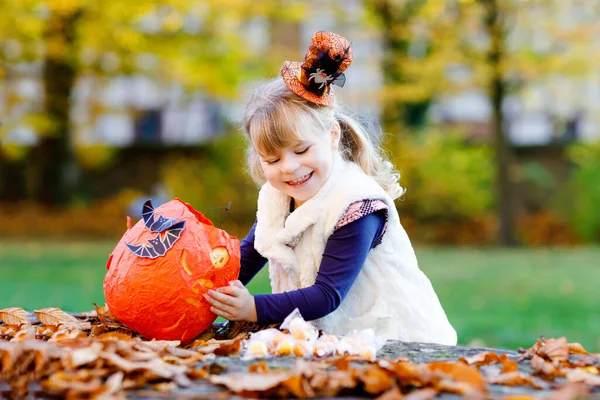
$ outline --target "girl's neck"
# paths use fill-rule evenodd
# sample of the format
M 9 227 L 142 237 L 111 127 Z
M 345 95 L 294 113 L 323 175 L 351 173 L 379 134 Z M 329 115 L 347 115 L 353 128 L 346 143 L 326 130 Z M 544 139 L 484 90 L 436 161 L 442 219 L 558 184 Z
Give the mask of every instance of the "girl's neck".
M 292 212 L 303 204 L 302 202 L 298 202 L 293 198 L 291 198 L 290 203 L 290 213 Z

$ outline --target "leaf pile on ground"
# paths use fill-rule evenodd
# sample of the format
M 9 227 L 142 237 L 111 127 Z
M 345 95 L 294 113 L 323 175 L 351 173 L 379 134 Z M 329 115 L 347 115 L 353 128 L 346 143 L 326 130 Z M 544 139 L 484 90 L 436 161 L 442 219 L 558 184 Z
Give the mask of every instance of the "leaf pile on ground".
M 375 397 L 382 399 L 431 399 L 442 393 L 453 393 L 472 399 L 489 398 L 490 385 L 525 387 L 543 391 L 547 399 L 574 399 L 598 393 L 600 389 L 600 355 L 588 353 L 580 344 L 567 342 L 565 338 L 538 340 L 517 359 L 489 351 L 460 359 L 454 362 L 444 361 L 414 363 L 404 358 L 374 360 L 354 355 L 319 357 L 315 354 L 311 359 L 297 358 L 290 368 L 273 368 L 269 361 L 277 356 L 270 354 L 266 360 L 251 363 L 246 372 L 229 372 L 216 356 L 240 357 L 250 331 L 258 328 L 249 324 L 234 325 L 224 340 L 215 339 L 215 330 L 208 331 L 192 342 L 183 344 L 178 341 L 149 341 L 137 336 L 113 318 L 105 308 L 97 307 L 95 311 L 74 316 L 56 308 L 37 310 L 32 314 L 18 308 L 0 309 L 0 336 L 0 390 L 0 395 L 17 398 L 30 395 L 72 398 L 123 398 L 128 391 L 144 388 L 161 391 L 197 386 L 201 382 L 219 385 L 240 396 L 259 397 L 329 397 L 349 395 Z M 523 399 L 535 397 L 519 396 Z
M 265 361 L 250 366 L 247 373 L 228 374 L 209 376 L 212 383 L 223 385 L 240 396 L 255 397 L 329 397 L 358 394 L 378 397 L 378 399 L 432 399 L 441 393 L 452 393 L 471 399 L 489 399 L 489 385 L 497 385 L 525 387 L 544 391 L 546 399 L 578 399 L 600 391 L 600 355 L 590 354 L 578 343 L 570 343 L 563 337 L 558 339 L 540 339 L 517 360 L 490 351 L 481 353 L 453 362 L 441 361 L 425 363 L 414 363 L 401 357 L 395 360 L 383 359 L 367 363 L 352 363 L 353 357 L 331 358 L 314 361 L 298 359 L 294 368 L 287 370 L 270 370 Z M 535 399 L 540 397 L 521 395 L 513 399 Z M 519 367 L 519 363 L 530 364 L 523 366 Z M 579 357 L 569 358 L 571 354 Z

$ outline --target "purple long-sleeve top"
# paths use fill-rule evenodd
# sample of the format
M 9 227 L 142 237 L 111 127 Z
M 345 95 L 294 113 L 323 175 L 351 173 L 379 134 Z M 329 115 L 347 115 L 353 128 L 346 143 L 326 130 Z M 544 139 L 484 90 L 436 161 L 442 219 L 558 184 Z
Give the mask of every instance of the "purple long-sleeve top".
M 258 323 L 265 324 L 280 322 L 297 307 L 305 320 L 313 320 L 326 316 L 338 307 L 348 292 L 358 275 L 366 259 L 368 252 L 376 245 L 385 225 L 385 210 L 380 210 L 362 217 L 335 230 L 327 241 L 315 283 L 308 287 L 277 294 L 259 294 L 254 296 Z M 264 266 L 268 260 L 260 255 L 254 246 L 256 222 L 250 230 L 247 236 L 241 243 L 241 267 L 239 279 L 245 286 Z

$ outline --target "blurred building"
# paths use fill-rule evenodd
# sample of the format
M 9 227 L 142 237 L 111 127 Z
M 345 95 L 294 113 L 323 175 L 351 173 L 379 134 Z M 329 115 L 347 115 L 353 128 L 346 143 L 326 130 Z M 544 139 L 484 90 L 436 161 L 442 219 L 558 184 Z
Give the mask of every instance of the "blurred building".
M 600 38 L 593 34 L 590 42 L 572 44 L 580 52 L 566 68 L 580 71 L 572 75 L 567 71 L 563 74 L 547 74 L 528 81 L 513 82 L 520 89 L 517 94 L 509 95 L 503 107 L 508 123 L 506 127 L 509 136 L 514 146 L 543 146 L 551 144 L 563 144 L 575 141 L 600 141 L 600 69 L 592 68 L 593 56 L 589 52 L 600 48 Z M 597 1 L 575 2 L 556 1 L 547 3 L 548 8 L 532 8 L 527 18 L 511 21 L 511 31 L 508 37 L 509 51 L 527 49 L 542 55 L 567 54 L 558 34 L 548 31 L 553 28 L 573 30 L 584 25 L 594 26 L 597 18 Z M 489 137 L 489 123 L 491 116 L 491 107 L 486 93 L 481 89 L 471 89 L 459 94 L 438 99 L 431 109 L 431 119 L 435 122 L 445 124 L 469 124 L 473 136 Z M 450 78 L 457 81 L 467 79 L 470 72 L 466 65 L 449 69 Z M 580 59 L 583 53 L 585 60 Z
M 79 77 L 72 98 L 72 119 L 75 144 L 102 144 L 119 147 L 142 145 L 189 146 L 200 144 L 221 134 L 227 120 L 239 125 L 245 101 L 253 85 L 249 84 L 237 102 L 226 102 L 217 100 L 199 92 L 190 95 L 181 86 L 165 84 L 147 77 L 142 72 L 136 75 L 105 78 L 90 75 Z M 271 45 L 279 45 L 297 49 L 296 60 L 302 60 L 307 45 L 316 30 L 330 30 L 338 32 L 351 40 L 355 57 L 352 67 L 347 70 L 347 85 L 337 91 L 339 99 L 349 108 L 368 118 L 380 117 L 380 91 L 383 81 L 380 66 L 382 51 L 381 41 L 376 30 L 365 28 L 361 22 L 364 12 L 361 0 L 343 0 L 344 18 L 339 18 L 336 9 L 324 5 L 342 2 L 333 0 L 318 1 L 312 0 L 309 15 L 301 24 L 272 24 L 260 17 L 246 25 L 248 45 L 260 52 L 268 52 Z M 513 144 L 521 146 L 535 146 L 579 140 L 600 140 L 600 69 L 588 75 L 577 79 L 560 76 L 553 76 L 525 84 L 520 94 L 508 98 L 504 105 L 508 121 L 507 129 Z M 29 145 L 35 144 L 37 139 L 34 129 L 27 123 L 10 123 L 26 113 L 42 109 L 43 94 L 40 63 L 20 63 L 6 69 L 8 76 L 0 84 L 0 111 L 6 131 L 3 141 Z M 483 89 L 472 89 L 455 95 L 437 98 L 430 109 L 428 118 L 435 123 L 467 125 L 474 136 L 488 137 L 491 112 L 489 101 Z M 549 34 L 540 29 L 524 26 L 516 30 L 510 40 L 532 43 L 542 49 L 552 45 Z M 558 20 L 562 25 L 577 24 L 587 13 L 585 4 L 566 2 Z M 18 57 L 20 44 L 9 42 L 2 48 L 6 56 Z M 461 80 L 469 69 L 459 66 L 448 70 L 451 78 Z M 107 57 L 107 68 L 120 60 Z M 157 60 L 145 59 L 140 62 L 145 65 Z M 590 48 L 600 46 L 597 38 Z
M 223 130 L 224 111 L 221 103 L 199 92 L 188 95 L 181 86 L 163 84 L 138 73 L 134 76 L 122 76 L 113 78 L 102 84 L 98 84 L 97 78 L 92 76 L 80 78 L 75 89 L 72 117 L 78 141 L 83 144 L 101 143 L 119 147 L 125 147 L 135 145 L 152 145 L 185 146 L 200 144 L 221 134 Z M 102 111 L 92 117 L 93 106 L 102 107 Z

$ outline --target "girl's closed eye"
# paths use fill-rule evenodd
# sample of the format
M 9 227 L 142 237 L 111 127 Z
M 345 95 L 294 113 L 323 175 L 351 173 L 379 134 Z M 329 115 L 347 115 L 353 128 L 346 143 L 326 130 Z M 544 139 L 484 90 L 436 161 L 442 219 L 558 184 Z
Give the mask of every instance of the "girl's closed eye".
M 303 154 L 307 152 L 310 148 L 312 146 L 309 146 L 301 150 L 297 151 L 296 150 L 296 154 Z
M 280 160 L 278 159 L 274 159 L 270 160 L 266 160 L 264 161 L 268 164 L 274 164 L 278 162 Z

